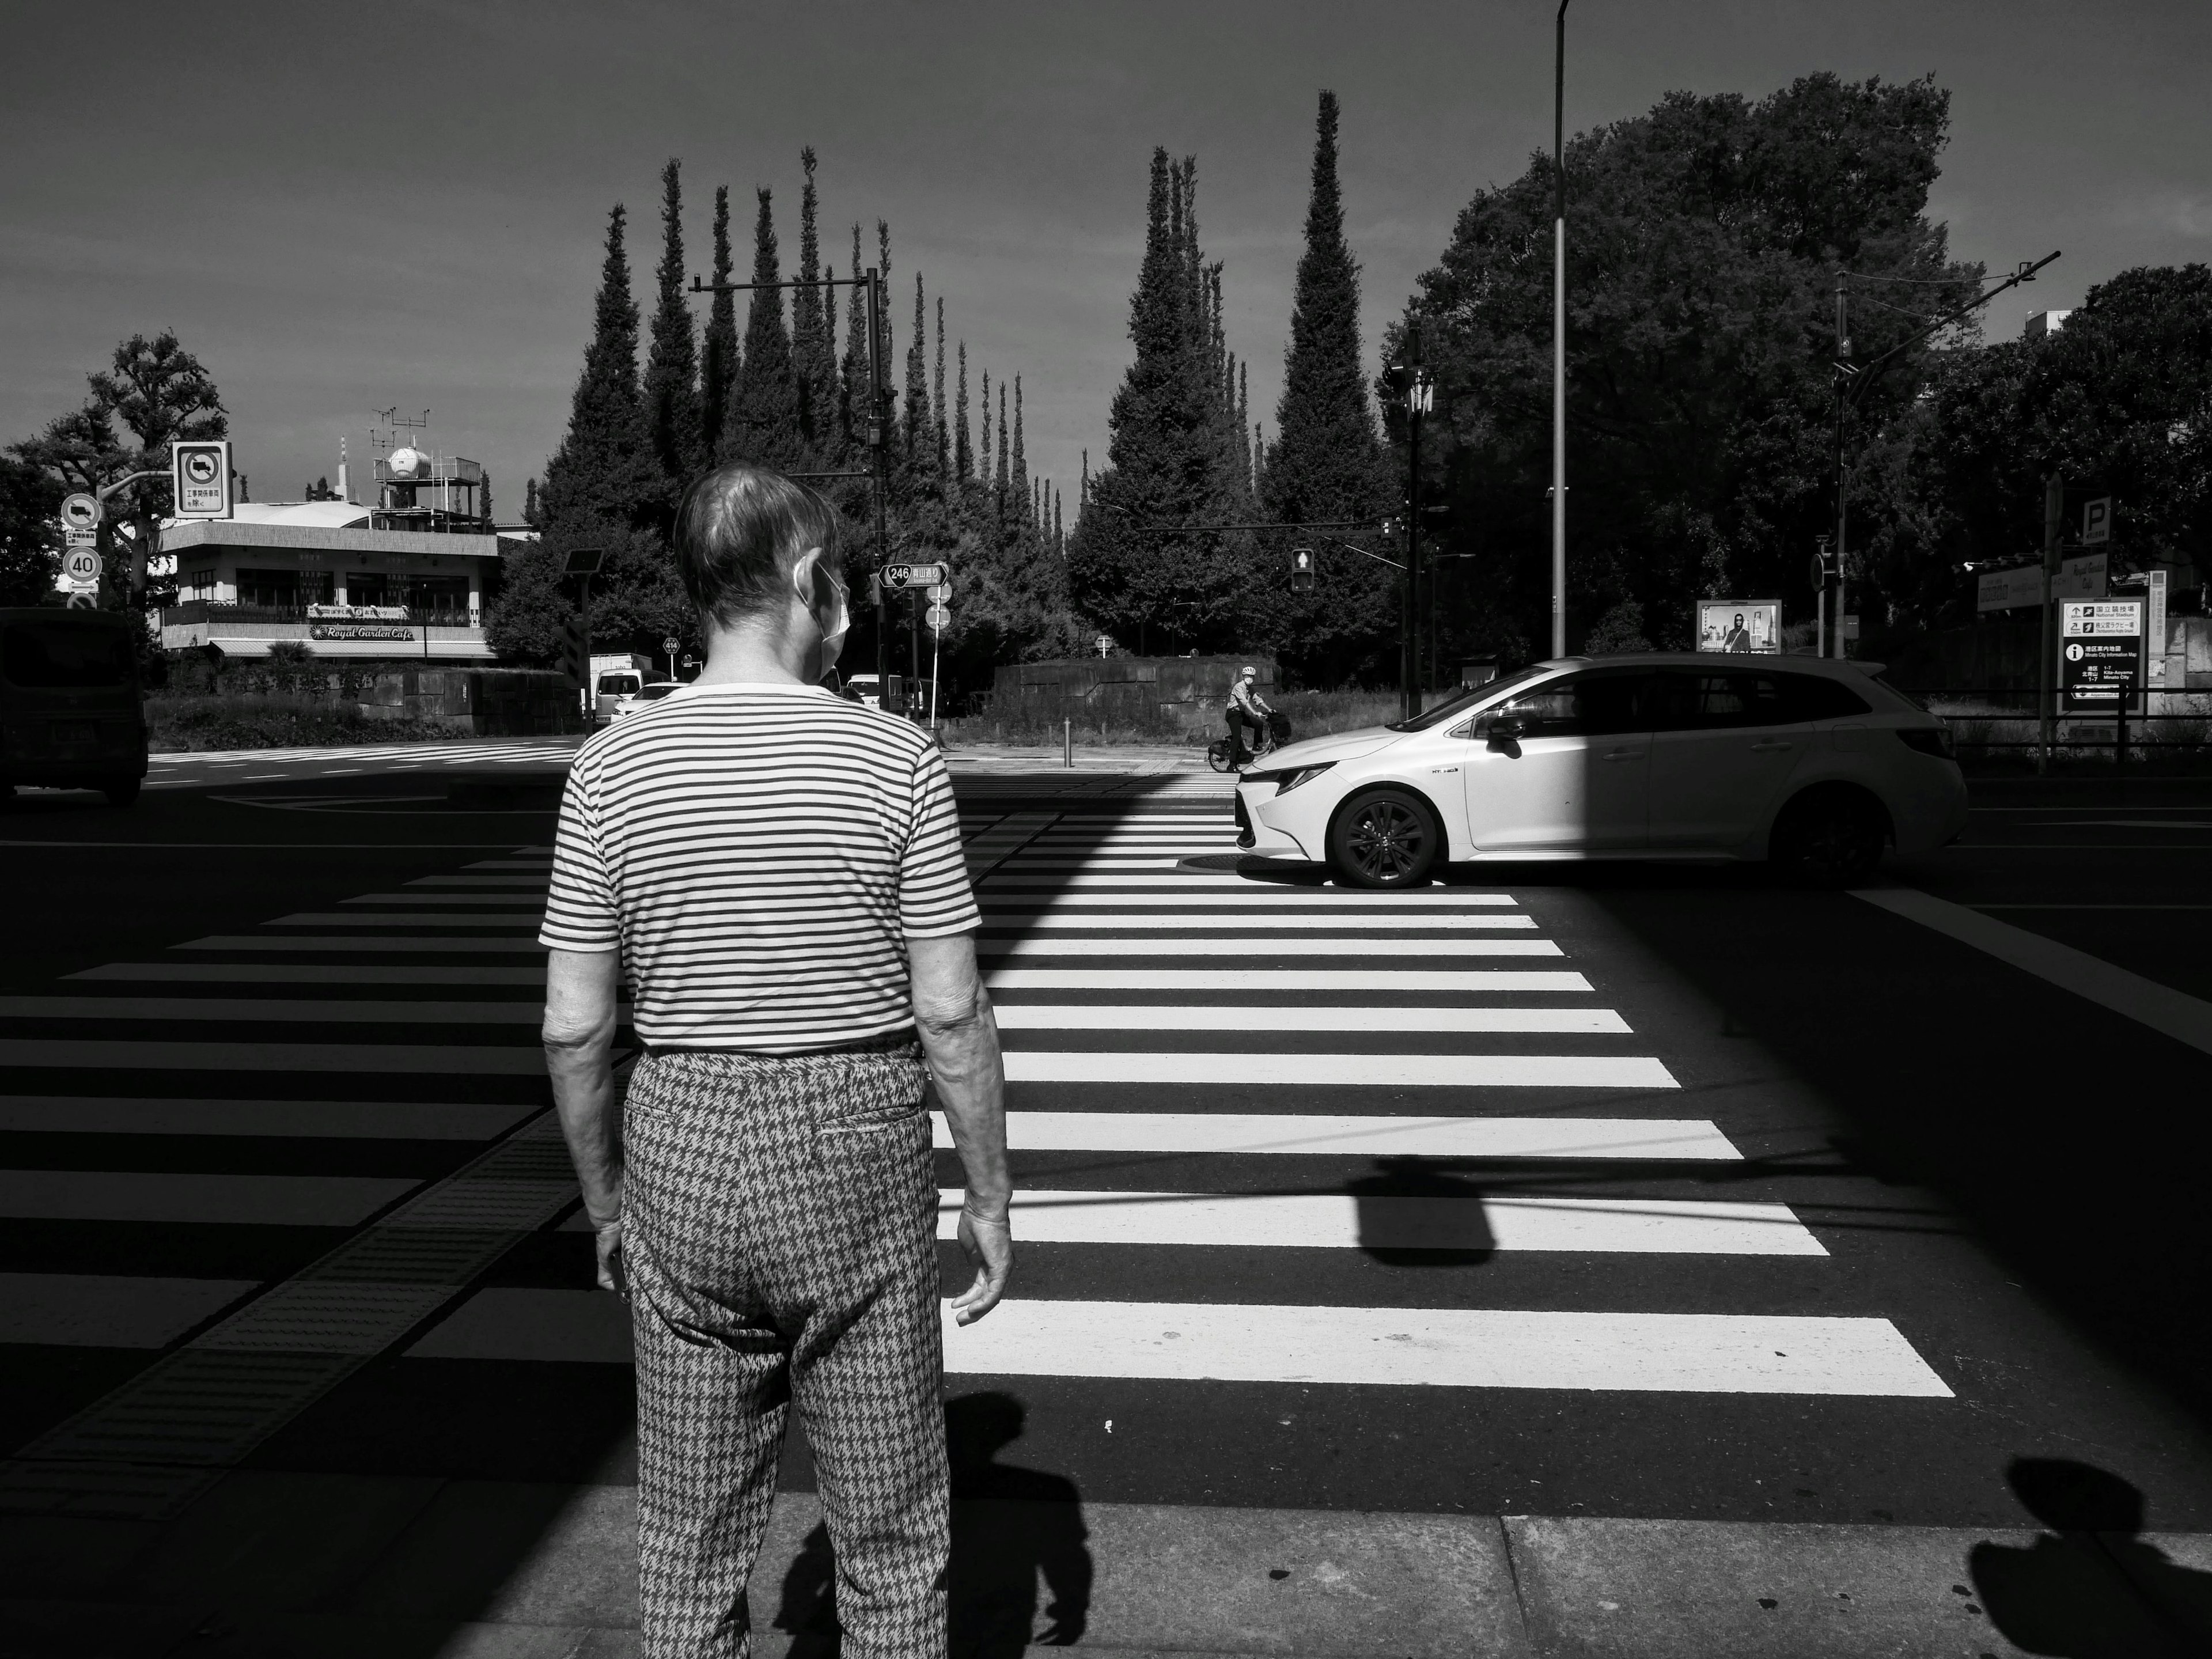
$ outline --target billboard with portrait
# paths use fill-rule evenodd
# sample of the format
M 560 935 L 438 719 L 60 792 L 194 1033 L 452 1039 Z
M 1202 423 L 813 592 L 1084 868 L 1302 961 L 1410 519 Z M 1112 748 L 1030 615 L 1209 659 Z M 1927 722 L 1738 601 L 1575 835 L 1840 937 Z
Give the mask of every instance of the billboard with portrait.
M 1706 599 L 1698 601 L 1697 651 L 1707 653 L 1778 653 L 1781 651 L 1779 602 Z

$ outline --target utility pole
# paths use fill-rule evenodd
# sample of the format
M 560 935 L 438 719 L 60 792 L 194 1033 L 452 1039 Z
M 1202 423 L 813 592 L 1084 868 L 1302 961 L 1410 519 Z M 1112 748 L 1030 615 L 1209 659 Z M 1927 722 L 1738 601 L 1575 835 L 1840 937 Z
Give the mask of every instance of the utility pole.
M 1433 377 L 1422 363 L 1419 327 L 1416 322 L 1407 328 L 1402 360 L 1387 369 L 1388 382 L 1403 400 L 1408 434 L 1408 475 L 1406 499 L 1406 559 L 1401 586 L 1401 705 L 1403 718 L 1410 720 L 1421 713 L 1419 634 L 1420 630 L 1419 538 L 1421 424 L 1433 403 Z
M 1566 241 L 1564 159 L 1564 74 L 1565 19 L 1570 0 L 1559 0 L 1555 56 L 1554 206 L 1554 368 L 1552 510 L 1552 655 L 1556 658 L 1566 655 L 1566 569 L 1565 550 L 1566 505 L 1565 458 L 1565 257 Z
M 1839 268 L 1835 284 L 1835 336 L 1838 374 L 1835 437 L 1838 483 L 1837 494 L 1834 568 L 1837 591 L 1836 657 L 1842 658 L 1842 631 L 1844 550 L 1847 544 L 1847 503 L 1844 410 L 1846 401 L 1841 392 L 1844 377 L 1849 374 L 1852 347 L 1848 326 L 1846 277 Z M 1824 561 L 1821 605 L 1821 635 L 1816 654 L 1824 657 L 1830 654 L 1825 602 L 1826 568 Z
M 2055 471 L 2045 477 L 2044 511 L 2044 547 L 2041 574 L 2042 606 L 2038 675 L 2039 732 L 2038 774 L 2048 772 L 2054 736 L 2053 678 L 2056 641 L 2053 580 L 2059 567 L 2063 525 L 2064 486 L 2062 475 Z

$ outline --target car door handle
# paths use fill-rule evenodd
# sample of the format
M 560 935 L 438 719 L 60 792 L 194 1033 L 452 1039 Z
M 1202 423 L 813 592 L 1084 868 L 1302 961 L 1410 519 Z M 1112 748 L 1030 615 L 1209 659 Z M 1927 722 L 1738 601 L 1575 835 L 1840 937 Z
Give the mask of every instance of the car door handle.
M 1619 762 L 1633 761 L 1642 758 L 1645 751 L 1640 749 L 1617 749 L 1605 753 L 1601 758 L 1607 762 Z
M 1770 752 L 1789 750 L 1795 745 L 1790 742 L 1786 740 L 1766 740 L 1753 744 L 1752 752 Z

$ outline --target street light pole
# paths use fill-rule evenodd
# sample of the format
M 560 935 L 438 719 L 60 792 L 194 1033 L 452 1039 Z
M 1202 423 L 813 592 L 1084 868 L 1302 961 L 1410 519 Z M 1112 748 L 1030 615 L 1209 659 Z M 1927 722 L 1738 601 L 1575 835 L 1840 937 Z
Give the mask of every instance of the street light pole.
M 1560 0 L 1557 18 L 1555 59 L 1554 208 L 1554 373 L 1552 503 L 1552 655 L 1559 658 L 1566 654 L 1565 561 L 1566 491 L 1565 471 L 1565 247 L 1564 149 L 1564 70 L 1565 22 L 1569 0 Z

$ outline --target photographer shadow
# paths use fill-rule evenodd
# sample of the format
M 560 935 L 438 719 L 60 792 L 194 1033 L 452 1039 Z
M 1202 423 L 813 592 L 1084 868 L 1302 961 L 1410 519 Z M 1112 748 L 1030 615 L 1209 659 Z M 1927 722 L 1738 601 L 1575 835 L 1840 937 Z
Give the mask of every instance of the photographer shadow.
M 1425 1267 L 1477 1265 L 1491 1261 L 1497 1244 L 1477 1183 L 1438 1170 L 1431 1160 L 1416 1157 L 1391 1157 L 1376 1160 L 1376 1173 L 1347 1184 L 1355 1200 L 1358 1247 L 1370 1259 L 1383 1265 Z
M 2212 1654 L 2212 1574 L 2182 1566 L 2140 1536 L 2144 1514 L 2142 1493 L 2118 1475 L 2071 1460 L 2022 1458 L 2012 1462 L 2007 1480 L 2023 1504 L 2049 1531 L 2024 1548 L 1985 1542 L 1975 1546 L 1969 1558 L 1970 1577 L 1993 1624 L 2015 1647 L 2059 1659 L 2194 1659 Z
M 947 1584 L 951 1652 L 955 1659 L 1012 1659 L 1030 1646 L 1073 1644 L 1086 1629 L 1094 1572 L 1078 1488 L 1065 1476 L 1000 1462 L 998 1455 L 1024 1432 L 1026 1409 L 1012 1396 L 994 1390 L 956 1398 L 945 1406 L 952 1496 L 951 1554 Z M 826 1526 L 815 1527 L 785 1577 L 773 1628 L 793 1634 L 788 1659 L 831 1659 L 842 1650 L 835 1607 L 835 1564 Z

